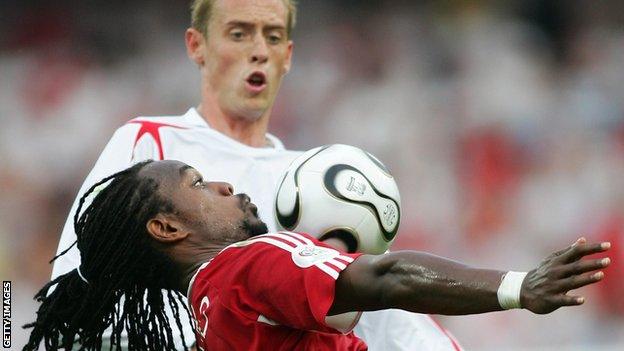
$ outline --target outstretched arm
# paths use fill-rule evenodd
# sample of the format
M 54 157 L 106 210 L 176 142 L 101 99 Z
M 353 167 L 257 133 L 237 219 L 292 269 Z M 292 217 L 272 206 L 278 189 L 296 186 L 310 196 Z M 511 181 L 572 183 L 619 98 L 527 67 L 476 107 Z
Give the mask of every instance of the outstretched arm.
M 399 251 L 383 255 L 363 255 L 341 272 L 336 284 L 335 298 L 328 315 L 357 310 L 374 310 L 396 308 L 421 313 L 456 315 L 481 313 L 502 310 L 497 294 L 501 282 L 507 272 L 503 271 L 473 268 L 458 262 L 425 253 L 413 251 Z M 585 298 L 565 295 L 568 291 L 597 282 L 603 278 L 603 272 L 592 272 L 605 267 L 610 263 L 609 259 L 591 259 L 581 260 L 584 256 L 608 250 L 609 243 L 586 243 L 582 237 L 571 246 L 552 254 L 527 274 L 522 283 L 520 291 L 520 306 L 536 313 L 549 313 L 563 306 L 581 305 Z

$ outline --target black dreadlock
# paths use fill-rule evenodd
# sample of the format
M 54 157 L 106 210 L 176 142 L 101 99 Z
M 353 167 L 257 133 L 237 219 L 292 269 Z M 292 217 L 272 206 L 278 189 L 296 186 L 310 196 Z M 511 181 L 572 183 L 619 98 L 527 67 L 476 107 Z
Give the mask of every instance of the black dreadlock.
M 172 292 L 173 280 L 180 275 L 175 265 L 165 254 L 154 248 L 146 230 L 146 222 L 158 213 L 174 211 L 172 204 L 157 194 L 158 183 L 152 179 L 138 177 L 138 172 L 151 161 L 146 161 L 105 178 L 90 188 L 81 198 L 74 217 L 74 224 L 77 237 L 76 243 L 81 255 L 80 271 L 76 269 L 58 277 L 47 284 L 34 296 L 40 303 L 36 321 L 23 327 L 33 329 L 24 350 L 36 350 L 43 339 L 46 350 L 66 349 L 97 350 L 102 349 L 102 333 L 111 326 L 110 350 L 121 350 L 121 332 L 127 330 L 127 350 L 174 350 L 174 345 L 172 328 L 165 312 L 165 296 L 174 315 L 178 330 L 182 335 L 182 325 L 176 299 L 181 302 L 190 320 L 190 314 L 179 292 Z M 81 210 L 88 196 L 109 181 L 109 185 L 100 191 L 81 216 Z M 66 253 L 69 248 L 55 257 L 52 261 Z M 188 349 L 183 336 L 183 347 Z M 80 273 L 88 282 L 81 279 Z

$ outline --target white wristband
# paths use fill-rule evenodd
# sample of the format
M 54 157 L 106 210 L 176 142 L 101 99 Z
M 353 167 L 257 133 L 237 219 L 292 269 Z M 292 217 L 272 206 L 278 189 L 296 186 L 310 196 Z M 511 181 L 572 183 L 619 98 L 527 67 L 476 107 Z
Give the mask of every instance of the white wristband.
M 528 272 L 520 272 L 508 271 L 502 280 L 497 292 L 498 301 L 501 307 L 506 310 L 509 309 L 521 308 L 520 300 L 520 296 L 521 288 L 524 279 Z

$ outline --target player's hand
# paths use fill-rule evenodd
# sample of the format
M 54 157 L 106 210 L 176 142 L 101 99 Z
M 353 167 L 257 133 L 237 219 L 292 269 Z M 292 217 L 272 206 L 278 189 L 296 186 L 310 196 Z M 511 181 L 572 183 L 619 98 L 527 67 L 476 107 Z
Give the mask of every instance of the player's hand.
M 567 295 L 568 291 L 598 282 L 604 277 L 604 273 L 599 270 L 610 265 L 610 258 L 590 259 L 581 259 L 585 256 L 606 251 L 610 248 L 610 243 L 606 242 L 598 243 L 587 243 L 585 238 L 580 238 L 572 245 L 547 257 L 537 268 L 528 272 L 522 284 L 520 296 L 520 302 L 522 307 L 538 314 L 544 314 L 549 313 L 563 306 L 583 305 L 585 298 L 581 296 L 573 296 Z

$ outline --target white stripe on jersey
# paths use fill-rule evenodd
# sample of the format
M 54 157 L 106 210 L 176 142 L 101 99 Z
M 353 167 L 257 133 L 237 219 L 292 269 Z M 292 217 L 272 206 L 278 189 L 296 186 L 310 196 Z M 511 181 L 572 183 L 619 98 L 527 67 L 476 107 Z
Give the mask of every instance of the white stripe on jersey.
M 186 297 L 187 297 L 188 301 L 191 301 L 191 290 L 193 286 L 195 280 L 199 273 L 208 266 L 208 265 L 212 260 L 213 259 L 212 257 L 209 261 L 202 263 L 196 272 L 195 272 L 190 281 L 189 284 Z
M 311 240 L 299 234 L 290 232 L 280 232 L 278 233 L 265 234 L 246 240 L 243 245 L 232 245 L 232 247 L 245 246 L 258 242 L 262 242 L 268 244 L 278 247 L 288 252 L 292 255 L 296 253 L 301 249 L 305 247 L 313 246 L 318 247 Z M 334 250 L 339 254 L 322 262 L 315 263 L 314 265 L 322 271 L 329 275 L 334 279 L 338 279 L 339 272 L 346 268 L 345 262 L 350 263 L 354 260 L 350 257 L 346 256 L 340 254 L 338 250 Z M 322 246 L 318 246 L 324 249 L 333 250 Z M 288 245 L 292 244 L 296 246 Z
M 291 236 L 285 234 L 279 233 L 275 233 L 274 236 L 289 242 L 293 244 L 297 247 L 304 245 L 305 243 L 301 241 L 296 239 Z
M 294 251 L 295 247 L 289 245 L 279 240 L 276 240 L 272 238 L 268 237 L 262 237 L 264 238 L 259 238 L 251 240 L 251 243 L 260 242 L 262 242 L 276 246 L 282 249 L 292 253 Z
M 260 313 L 256 321 L 271 325 L 275 326 L 280 325 L 280 324 L 268 318 L 261 314 Z
M 339 261 L 334 258 L 331 259 L 326 262 L 329 263 L 330 263 L 335 266 L 342 270 L 344 270 L 346 268 L 346 264 L 343 264 L 345 263 Z
M 280 231 L 279 233 L 284 234 L 279 236 L 282 237 L 283 235 L 296 237 L 297 238 L 303 241 L 308 245 L 315 245 L 311 240 L 300 234 L 294 232 Z M 351 257 L 342 255 L 338 255 L 335 259 L 340 259 L 344 261 L 346 261 L 346 263 L 351 263 L 355 260 Z M 341 262 L 339 262 L 335 265 L 342 269 L 347 268 L 345 264 Z M 278 235 L 280 234 L 276 234 L 274 235 Z
M 336 259 L 340 259 L 347 262 L 347 263 L 351 263 L 355 260 L 352 257 L 348 256 L 341 255 L 337 257 L 336 258 Z
M 335 269 L 329 266 L 324 263 L 318 263 L 314 265 L 329 275 L 335 280 L 338 278 L 339 274 Z
M 346 264 L 343 262 L 338 261 L 342 260 L 348 263 L 352 263 L 354 259 L 348 256 L 340 255 L 327 261 L 327 263 L 330 263 L 342 270 L 346 269 Z M 279 237 L 286 236 L 290 236 L 295 237 L 299 239 L 309 245 L 314 245 L 314 243 L 308 238 L 296 232 L 280 231 L 279 233 L 284 234 Z
M 293 236 L 301 240 L 305 243 L 309 245 L 313 245 L 313 242 L 309 239 L 298 233 L 282 231 L 281 233 Z

